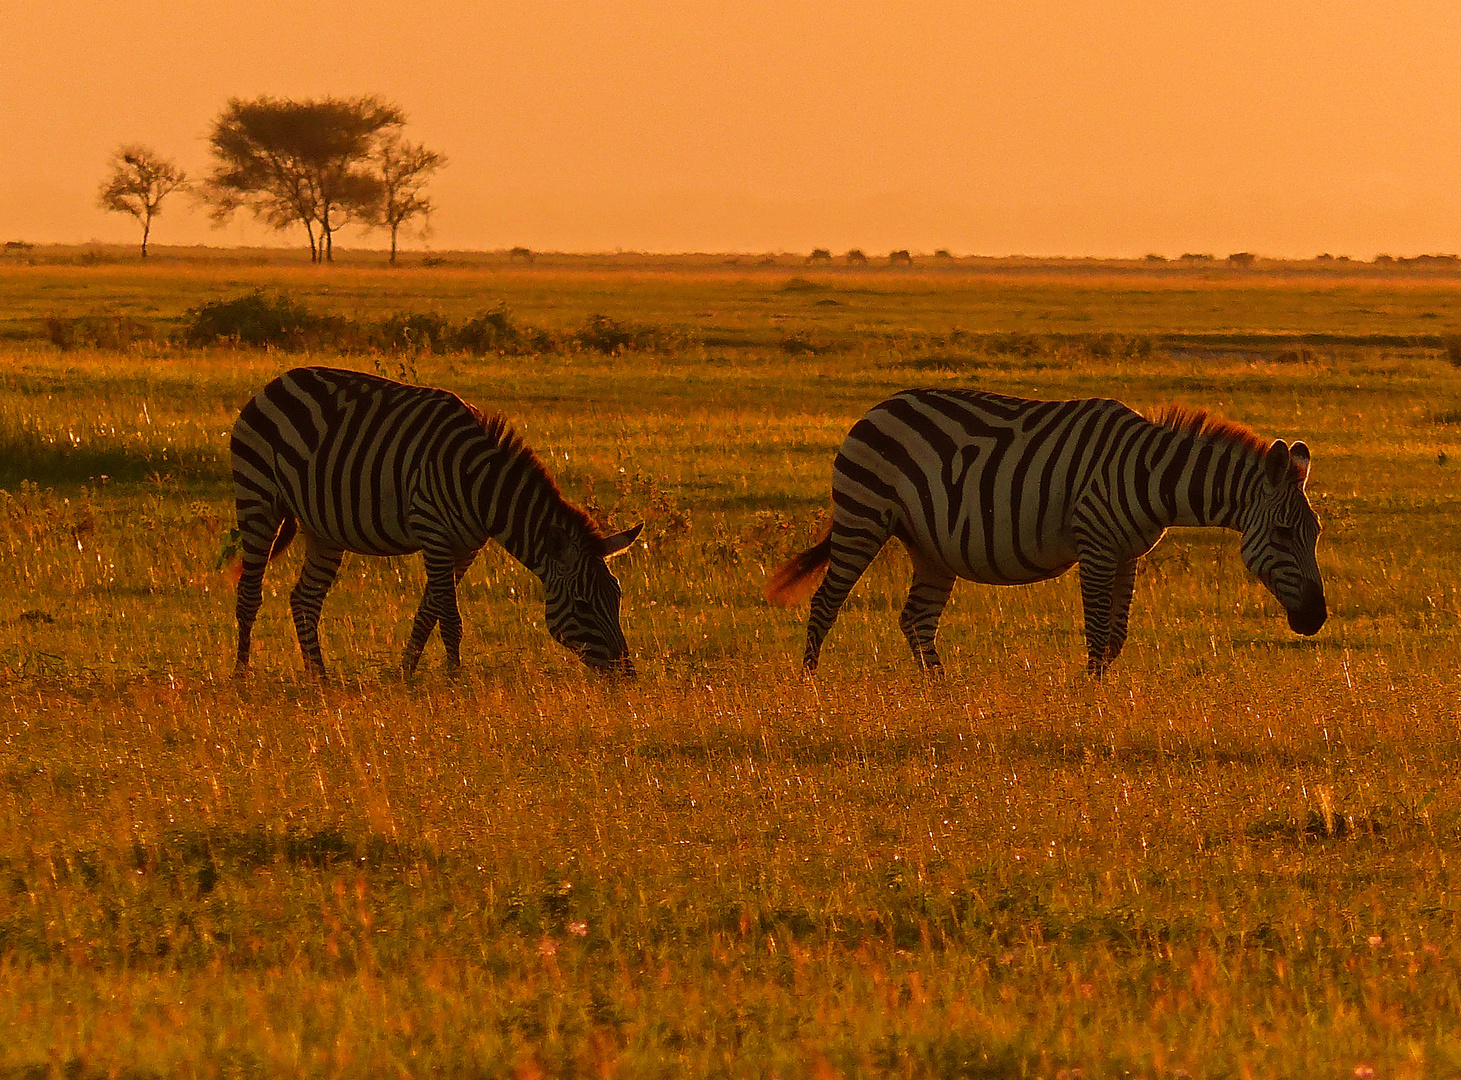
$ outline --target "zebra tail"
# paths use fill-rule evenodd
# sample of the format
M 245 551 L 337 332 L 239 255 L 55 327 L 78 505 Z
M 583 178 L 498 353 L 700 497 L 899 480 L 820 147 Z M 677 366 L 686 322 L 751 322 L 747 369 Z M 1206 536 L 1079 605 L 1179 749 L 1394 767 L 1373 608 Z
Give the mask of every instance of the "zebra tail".
M 272 541 L 267 560 L 270 564 L 287 548 L 294 538 L 298 529 L 297 519 L 291 515 L 284 518 Z M 235 586 L 241 578 L 243 565 L 242 555 L 235 556 L 229 567 L 229 572 Z
M 816 544 L 782 564 L 772 575 L 763 592 L 768 602 L 779 606 L 791 606 L 807 598 L 817 586 L 819 574 L 830 561 L 832 521 L 830 515 L 822 528 Z

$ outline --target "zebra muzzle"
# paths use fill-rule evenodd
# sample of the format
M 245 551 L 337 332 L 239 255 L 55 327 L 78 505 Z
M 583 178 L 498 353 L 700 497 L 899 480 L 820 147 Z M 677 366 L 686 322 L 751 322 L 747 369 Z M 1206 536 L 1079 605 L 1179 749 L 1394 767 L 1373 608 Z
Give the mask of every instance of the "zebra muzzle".
M 626 652 L 619 657 L 609 660 L 590 660 L 585 657 L 585 661 L 595 671 L 608 676 L 622 678 L 634 678 L 637 673 L 632 660 Z
M 1305 636 L 1312 636 L 1320 630 L 1327 620 L 1327 605 L 1322 587 L 1306 585 L 1302 592 L 1300 605 L 1287 610 L 1288 623 L 1292 631 Z

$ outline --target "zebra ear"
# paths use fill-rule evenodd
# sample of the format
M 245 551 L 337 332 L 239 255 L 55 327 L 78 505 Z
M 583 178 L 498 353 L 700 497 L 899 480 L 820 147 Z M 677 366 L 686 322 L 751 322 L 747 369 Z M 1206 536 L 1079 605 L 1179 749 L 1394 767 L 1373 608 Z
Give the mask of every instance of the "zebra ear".
M 1271 489 L 1277 489 L 1282 482 L 1289 469 L 1291 457 L 1288 445 L 1283 440 L 1279 439 L 1273 442 L 1266 455 L 1264 463 L 1266 484 Z
M 642 522 L 633 527 L 603 538 L 599 541 L 600 551 L 603 558 L 608 559 L 620 554 L 630 548 L 643 529 Z
M 1303 490 L 1306 486 L 1309 475 L 1311 459 L 1309 450 L 1305 442 L 1297 440 L 1290 448 L 1290 459 L 1297 473 L 1300 490 Z

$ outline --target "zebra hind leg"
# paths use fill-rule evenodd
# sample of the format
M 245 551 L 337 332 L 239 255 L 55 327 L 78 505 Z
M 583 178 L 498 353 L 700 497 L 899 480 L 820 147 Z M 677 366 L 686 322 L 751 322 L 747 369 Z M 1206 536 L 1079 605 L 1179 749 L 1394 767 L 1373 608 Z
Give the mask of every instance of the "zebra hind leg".
M 318 625 L 324 597 L 335 580 L 344 554 L 343 549 L 323 543 L 313 536 L 307 536 L 305 562 L 298 581 L 290 595 L 290 607 L 302 653 L 307 665 L 320 679 L 326 675 L 318 635 Z
M 812 597 L 804 656 L 804 670 L 809 673 L 816 671 L 824 640 L 851 590 L 887 540 L 889 534 L 885 526 L 880 535 L 863 529 L 850 529 L 834 519 L 830 540 L 830 558 L 824 578 Z
M 930 674 L 940 673 L 943 665 L 935 647 L 935 639 L 941 615 L 950 597 L 955 580 L 953 576 L 916 567 L 914 576 L 906 602 L 899 616 L 899 625 L 912 650 L 915 660 Z
M 239 678 L 246 674 L 250 658 L 252 629 L 262 602 L 262 584 L 269 561 L 291 541 L 295 531 L 295 519 L 254 503 L 240 504 L 238 516 L 239 528 L 240 566 L 236 589 L 237 593 L 236 611 L 238 638 L 235 677 Z

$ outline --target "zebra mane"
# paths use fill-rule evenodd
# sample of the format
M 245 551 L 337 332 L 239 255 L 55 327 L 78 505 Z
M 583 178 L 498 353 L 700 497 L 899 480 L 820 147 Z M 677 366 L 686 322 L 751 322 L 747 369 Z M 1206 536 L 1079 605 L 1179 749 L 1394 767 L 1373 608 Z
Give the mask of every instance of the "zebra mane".
M 558 500 L 569 519 L 581 525 L 590 536 L 600 540 L 604 536 L 588 513 L 564 497 L 556 481 L 546 467 L 502 413 L 487 415 L 473 405 L 463 402 L 481 425 L 484 433 L 490 441 L 514 457 L 532 471 Z
M 1270 442 L 1241 423 L 1224 419 L 1204 409 L 1177 404 L 1171 404 L 1162 407 L 1149 414 L 1147 418 L 1154 424 L 1188 434 L 1194 437 L 1208 437 L 1222 440 L 1238 446 L 1249 448 L 1261 454 L 1268 450 Z

